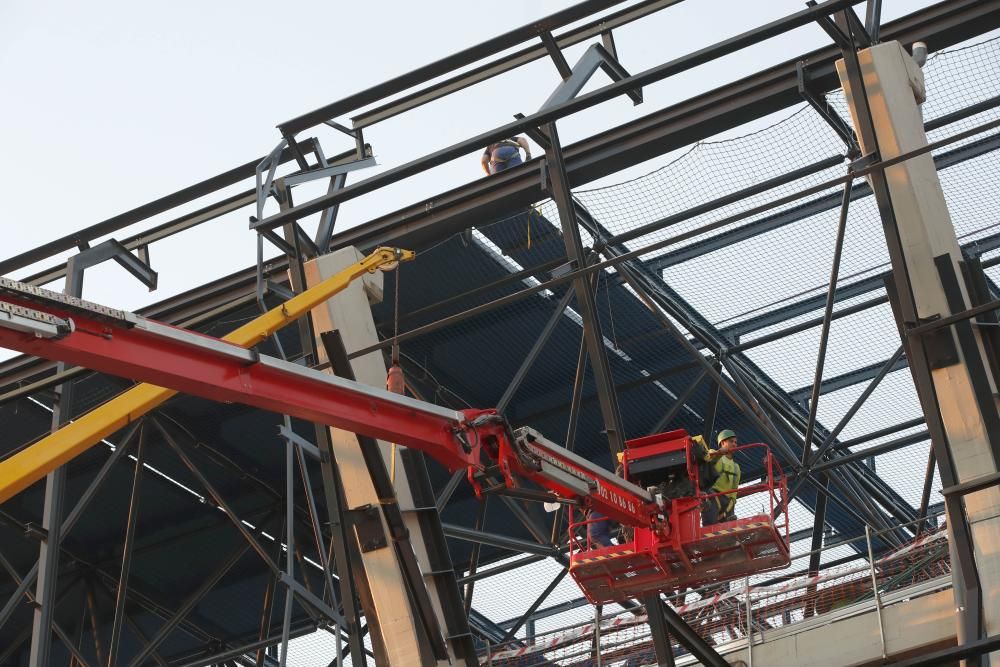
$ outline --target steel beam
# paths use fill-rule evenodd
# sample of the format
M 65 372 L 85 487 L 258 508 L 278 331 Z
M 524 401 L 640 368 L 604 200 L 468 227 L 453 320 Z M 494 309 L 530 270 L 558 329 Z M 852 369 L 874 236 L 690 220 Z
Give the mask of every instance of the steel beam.
M 538 608 L 548 597 L 565 577 L 568 573 L 568 568 L 564 568 L 557 574 L 529 607 L 525 611 L 523 615 L 508 629 L 503 638 L 501 643 L 506 643 L 515 637 L 518 631 Z
M 839 375 L 823 379 L 820 385 L 819 394 L 821 395 L 833 392 L 871 380 L 879 374 L 886 365 L 886 361 L 881 361 Z M 798 403 L 807 399 L 813 387 L 803 387 L 789 392 L 789 396 Z M 907 361 L 902 355 L 889 367 L 888 374 L 907 368 Z
M 499 413 L 504 414 L 513 397 L 547 343 L 563 318 L 566 309 L 574 297 L 574 290 L 566 290 L 546 324 L 538 336 L 498 402 L 496 408 Z
M 220 564 L 195 591 L 185 599 L 174 615 L 165 622 L 134 659 L 129 663 L 131 667 L 139 667 L 157 648 L 197 605 L 250 549 L 250 544 L 241 540 L 239 544 L 228 554 Z
M 556 556 L 561 552 L 558 548 L 494 533 L 489 533 L 453 524 L 442 523 L 445 536 L 452 538 L 496 547 L 509 550 L 516 553 L 534 554 L 544 556 Z M 469 581 L 466 577 L 463 581 Z
M 466 575 L 458 578 L 458 583 L 463 584 L 484 579 L 494 576 L 536 563 L 543 561 L 552 555 L 548 553 L 527 556 L 519 559 L 510 560 L 506 563 L 472 573 Z
M 647 620 L 650 630 L 650 635 L 654 650 L 657 667 L 674 667 L 675 660 L 669 634 L 669 628 L 666 617 L 662 610 L 662 604 L 658 593 L 647 595 L 644 601 L 646 606 Z
M 678 74 L 720 57 L 737 52 L 760 42 L 812 23 L 816 16 L 827 15 L 857 3 L 862 0 L 827 0 L 821 4 L 809 8 L 730 38 L 714 45 L 626 78 L 594 91 L 517 120 L 508 124 L 368 178 L 353 185 L 251 223 L 251 229 L 259 231 L 275 228 L 318 212 L 332 205 L 346 201 L 466 155 L 492 143 L 552 123 L 561 118 L 589 108 L 634 90 Z M 281 128 L 284 135 L 294 134 L 296 126 L 306 127 L 326 119 L 318 119 L 329 110 L 321 109 Z M 499 183 L 508 179 L 492 179 L 485 179 Z M 495 206 L 491 218 L 498 212 Z
M 816 365 L 802 453 L 802 466 L 808 465 L 810 456 L 812 438 L 815 426 L 830 329 L 845 234 L 851 195 L 851 181 L 847 181 L 844 187 L 835 243 L 825 308 L 820 334 Z
M 5 275 L 60 253 L 77 248 L 83 243 L 89 242 L 112 234 L 126 227 L 252 177 L 256 167 L 264 158 L 258 158 L 220 174 L 103 221 L 0 262 L 0 275 Z M 282 163 L 295 159 L 290 150 L 285 149 L 279 158 Z
M 562 104 L 576 97 L 599 67 L 614 81 L 619 81 L 630 76 L 613 56 L 601 44 L 592 44 L 584 53 L 575 65 L 563 75 L 564 80 L 553 92 L 543 104 L 540 109 L 545 109 Z M 641 89 L 626 92 L 636 106 L 642 102 L 642 96 Z M 555 47 L 554 40 L 551 49 Z
M 547 56 L 548 52 L 544 45 L 534 45 L 499 58 L 369 110 L 360 113 L 352 117 L 353 127 L 362 128 L 387 119 L 437 99 L 445 95 L 458 91 Z M 554 37 L 557 48 L 564 49 L 600 35 L 605 46 L 611 54 L 616 55 L 610 35 L 612 30 L 679 3 L 682 0 L 645 0 Z
M 904 347 L 900 346 L 889 360 L 883 364 L 878 374 L 875 375 L 864 390 L 845 413 L 839 422 L 828 434 L 811 459 L 817 462 L 836 442 L 836 437 L 846 426 L 871 395 L 883 379 L 903 355 Z M 805 476 L 794 484 L 789 490 L 789 497 L 794 497 L 808 476 L 810 468 L 806 466 L 805 471 Z
M 283 135 L 290 136 L 335 118 L 437 78 L 540 36 L 618 4 L 624 0 L 587 0 L 573 6 L 449 55 L 444 58 L 312 111 L 281 123 L 277 127 Z
M 671 635 L 706 667 L 729 667 L 729 663 L 721 657 L 715 649 L 711 646 L 686 623 L 675 610 L 661 600 L 658 594 L 647 598 L 647 613 L 651 618 L 658 608 L 664 624 Z M 650 604 L 654 609 L 649 609 Z
M 624 450 L 624 435 L 614 382 L 606 350 L 605 341 L 589 279 L 582 275 L 572 281 L 578 310 L 583 322 L 583 333 L 596 387 L 604 425 L 612 455 Z M 583 246 L 577 221 L 576 206 L 573 200 L 557 129 L 555 123 L 549 123 L 545 129 L 550 143 L 545 152 L 550 185 L 558 209 L 567 256 L 574 267 L 584 267 L 589 263 Z
M 115 596 L 115 604 L 112 628 L 108 651 L 108 667 L 115 667 L 120 637 L 126 614 L 125 609 L 128 580 L 130 574 L 139 504 L 139 500 L 144 462 L 146 440 L 145 427 L 140 429 L 136 455 L 136 460 L 126 525 L 125 537 L 122 549 L 122 559 L 118 585 Z
M 802 59 L 812 63 L 816 90 L 829 91 L 839 86 L 833 67 L 840 51 L 830 47 L 803 55 L 768 70 L 566 147 L 567 170 L 575 187 L 662 154 L 738 126 L 750 120 L 798 104 L 796 63 Z M 515 213 L 544 198 L 540 185 L 540 167 L 533 161 L 518 169 L 498 175 L 502 178 L 481 179 L 462 187 L 436 196 L 431 210 L 424 201 L 335 235 L 332 247 L 356 246 L 363 249 L 405 236 L 415 248 L 468 228 Z M 938 4 L 883 26 L 882 37 L 886 40 L 897 39 L 905 43 L 923 39 L 941 49 L 1000 25 L 1000 1 L 957 0 Z M 523 131 L 519 128 L 505 127 L 497 136 Z M 536 125 L 543 121 L 526 116 L 524 127 Z M 478 149 L 492 142 L 479 140 Z
M 693 394 L 701 384 L 708 374 L 703 369 L 681 394 L 676 397 L 670 408 L 656 423 L 649 431 L 649 434 L 656 434 L 661 432 L 676 416 L 689 400 Z M 711 438 L 710 428 L 706 423 L 706 432 L 703 434 L 705 438 Z M 713 391 L 716 403 L 718 398 L 718 393 Z M 718 388 L 718 383 L 714 385 Z

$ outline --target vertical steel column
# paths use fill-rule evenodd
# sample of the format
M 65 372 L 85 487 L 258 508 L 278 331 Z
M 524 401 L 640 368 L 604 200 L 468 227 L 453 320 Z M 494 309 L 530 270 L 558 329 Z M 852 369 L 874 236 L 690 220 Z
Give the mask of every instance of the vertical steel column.
M 483 529 L 489 496 L 485 496 L 481 501 L 474 524 L 474 529 L 479 532 Z M 478 565 L 480 552 L 482 544 L 479 542 L 475 542 L 470 557 L 470 566 L 468 572 L 470 576 L 475 575 Z M 470 612 L 474 590 L 475 580 L 471 580 L 466 585 L 464 600 L 464 610 L 467 617 Z
M 954 349 L 955 342 L 951 331 L 911 338 L 907 330 L 921 321 L 901 229 L 896 216 L 887 173 L 877 168 L 868 176 L 879 212 L 893 270 L 887 281 L 887 290 L 906 350 L 909 365 L 925 416 L 943 484 L 949 486 L 960 481 L 932 370 L 937 367 L 946 367 L 949 347 Z M 982 637 L 984 632 L 982 592 L 973 546 L 972 534 L 962 499 L 946 496 L 945 501 L 951 540 L 954 588 L 959 614 L 959 642 L 971 642 Z M 837 63 L 863 149 L 875 160 L 883 159 L 867 90 L 867 85 L 883 85 L 875 71 L 866 76 L 863 72 L 856 47 L 853 43 L 850 48 L 843 49 L 843 63 Z M 932 240 L 923 229 L 916 232 L 925 234 L 922 248 L 912 247 L 910 251 L 939 256 L 942 247 L 957 246 L 953 230 L 951 242 Z M 927 156 L 923 156 L 910 165 L 905 163 L 892 168 L 909 182 L 910 169 L 934 169 L 926 166 Z M 854 27 L 846 11 L 836 16 L 840 29 L 854 41 Z M 939 299 L 929 282 L 923 285 L 921 304 L 926 308 Z M 894 118 L 885 117 L 885 130 L 895 132 L 900 151 L 908 150 L 899 141 Z M 972 445 L 968 429 L 958 439 Z M 981 364 L 983 359 L 965 358 L 966 365 Z M 882 88 L 878 100 L 883 106 L 888 98 Z M 869 50 L 868 57 L 874 58 L 873 51 L 890 45 L 881 45 Z M 956 381 L 949 385 L 960 386 L 959 374 L 955 374 Z M 956 353 L 956 363 L 961 364 L 961 356 Z M 939 190 L 926 196 L 941 195 Z M 904 126 L 901 131 L 905 134 L 910 129 Z M 976 664 L 982 664 L 983 658 L 978 658 Z M 905 104 L 914 104 L 912 97 Z M 944 292 L 943 284 L 936 287 Z
M 920 506 L 918 510 L 918 516 L 919 520 L 914 531 L 917 536 L 921 533 L 925 524 L 932 490 L 936 459 L 932 445 L 929 449 Z
M 286 442 L 286 518 L 286 562 L 285 573 L 290 581 L 294 581 L 294 555 L 295 550 L 294 527 L 295 516 L 294 499 L 294 444 L 290 438 Z M 280 667 L 286 667 L 289 648 L 291 617 L 294 599 L 293 589 L 286 585 L 281 645 Z
M 812 437 L 815 427 L 828 343 L 845 234 L 853 183 L 853 179 L 846 182 L 844 186 L 832 263 L 818 350 L 812 390 L 810 400 L 808 417 L 804 440 L 801 462 L 803 466 L 809 466 L 812 443 Z
M 338 578 L 345 626 L 352 663 L 362 664 L 365 660 L 364 648 L 359 624 L 360 612 L 355 584 L 351 546 L 354 542 L 349 523 L 344 510 L 344 498 L 340 473 L 327 427 L 316 425 L 314 430 L 319 451 L 324 494 L 331 527 L 334 533 L 332 539 L 334 558 L 340 574 Z M 284 228 L 285 240 L 294 248 L 294 254 L 287 255 L 289 266 L 289 279 L 294 293 L 300 293 L 307 287 L 299 236 L 296 232 L 297 222 Z M 302 351 L 307 359 L 318 359 L 316 341 L 312 334 L 312 313 L 299 320 L 299 335 Z M 334 206 L 324 212 L 317 238 L 320 253 L 327 251 L 338 207 Z M 281 178 L 275 185 L 280 209 L 284 210 L 292 206 L 291 191 Z M 331 189 L 339 189 L 346 181 L 345 173 L 331 179 Z M 318 155 L 321 163 L 326 160 L 319 148 Z M 258 265 L 263 260 L 258 246 Z M 286 427 L 290 429 L 290 423 L 286 420 Z
M 49 667 L 55 598 L 58 586 L 59 552 L 62 539 L 63 509 L 66 478 L 66 466 L 61 466 L 46 477 L 42 525 L 43 537 L 40 541 L 37 584 L 35 596 L 36 603 L 33 618 L 29 663 L 29 667 Z M 71 381 L 55 387 L 56 402 L 53 407 L 51 431 L 57 430 L 70 421 L 73 401 L 73 385 Z M 84 266 L 80 259 L 81 255 L 69 257 L 64 293 L 78 298 L 82 296 Z M 56 370 L 57 375 L 66 372 L 67 364 L 59 363 Z
M 271 620 L 275 595 L 279 579 L 276 575 L 270 574 L 264 594 L 258 637 L 258 642 L 262 642 L 270 636 Z M 254 667 L 263 667 L 265 663 L 265 651 L 266 647 L 262 646 L 255 653 Z M 283 525 L 274 546 L 274 560 L 279 559 L 282 542 L 284 541 L 284 527 Z
M 884 661 L 886 658 L 886 649 L 884 623 L 882 614 L 881 597 L 878 588 L 877 576 L 876 576 L 871 537 L 871 531 L 870 527 L 866 525 L 865 530 L 868 557 L 870 568 L 870 574 L 872 586 L 872 590 L 876 605 L 877 616 L 879 628 L 881 648 L 881 656 Z
M 808 569 L 808 576 L 812 577 L 818 574 L 821 561 L 827 501 L 826 495 L 818 492 L 814 509 L 814 518 Z M 808 603 L 804 610 L 805 617 L 815 615 L 815 601 Z M 816 585 L 814 584 L 808 587 L 807 599 L 813 600 L 816 590 Z M 828 480 L 825 475 L 821 475 L 818 481 L 824 488 L 828 488 Z
M 624 438 L 617 398 L 595 301 L 587 278 L 582 276 L 572 280 L 579 311 L 584 324 L 584 336 L 593 371 L 601 411 L 610 446 L 613 454 L 624 450 Z M 567 255 L 573 268 L 578 269 L 586 266 L 586 256 L 576 218 L 576 213 L 556 125 L 553 121 L 545 126 L 549 141 L 545 151 L 547 168 L 553 197 L 558 209 Z
M 650 628 L 651 638 L 658 667 L 675 667 L 675 661 L 667 623 L 663 610 L 663 605 L 658 594 L 649 594 L 643 601 L 646 607 L 647 621 Z
M 744 584 L 746 599 L 746 616 L 747 630 L 746 634 L 747 642 L 748 667 L 753 667 L 753 649 L 754 635 L 752 617 L 752 607 L 749 577 L 745 577 Z
M 139 500 L 144 462 L 146 435 L 145 425 L 140 430 L 130 502 L 128 512 L 120 575 L 115 597 L 115 609 L 108 651 L 108 667 L 114 667 L 122 628 L 125 618 L 125 609 L 128 577 L 133 553 L 136 525 L 139 508 Z
M 595 667 L 602 667 L 603 661 L 601 646 L 601 627 L 602 605 L 598 604 L 594 606 L 594 626 L 593 643 L 594 663 Z

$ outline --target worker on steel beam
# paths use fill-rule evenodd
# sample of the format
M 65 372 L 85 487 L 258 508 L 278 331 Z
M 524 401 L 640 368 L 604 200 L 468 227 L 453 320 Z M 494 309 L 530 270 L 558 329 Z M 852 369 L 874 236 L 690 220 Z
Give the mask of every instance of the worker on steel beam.
M 481 166 L 487 175 L 496 174 L 523 163 L 520 152 L 523 149 L 525 155 L 524 160 L 531 160 L 530 147 L 526 139 L 522 135 L 506 140 L 489 145 L 485 150 L 481 158 Z
M 737 445 L 737 434 L 728 428 L 718 433 L 717 440 L 719 448 L 708 453 L 707 460 L 714 461 L 714 469 L 718 476 L 710 490 L 713 494 L 721 494 L 709 498 L 703 503 L 702 510 L 703 525 L 707 525 L 735 520 L 735 508 L 741 476 L 741 468 L 734 458 L 735 449 Z

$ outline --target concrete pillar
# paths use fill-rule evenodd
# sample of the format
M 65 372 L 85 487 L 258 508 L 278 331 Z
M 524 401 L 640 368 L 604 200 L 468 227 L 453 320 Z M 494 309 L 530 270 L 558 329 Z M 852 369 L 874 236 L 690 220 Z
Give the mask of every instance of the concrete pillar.
M 377 615 L 379 628 L 392 667 L 436 664 L 429 650 L 422 644 L 414 612 L 411 608 L 398 561 L 391 546 L 362 554 L 363 565 L 372 596 L 373 609 L 365 608 L 365 615 Z M 312 312 L 314 334 L 318 338 L 321 332 L 338 330 L 348 353 L 379 342 L 370 306 L 382 300 L 382 272 L 375 272 L 355 281 L 343 291 Z M 379 504 L 355 435 L 351 432 L 330 428 L 330 434 L 342 476 L 348 509 Z M 407 511 L 414 507 L 405 469 L 396 455 L 395 474 L 396 493 L 416 556 L 424 570 L 429 562 L 420 526 L 415 516 Z M 306 283 L 310 287 L 364 258 L 355 248 L 345 248 L 305 263 Z M 374 352 L 352 360 L 352 366 L 357 382 L 384 387 L 387 370 L 380 352 Z M 424 576 L 441 628 L 446 627 L 432 580 Z M 386 466 L 390 467 L 391 444 L 379 441 Z M 326 361 L 324 348 L 319 344 L 320 361 Z
M 917 316 L 922 319 L 952 314 L 933 258 L 948 254 L 960 284 L 966 309 L 969 303 L 958 265 L 961 254 L 932 157 L 927 153 L 884 170 L 905 260 L 905 267 L 893 265 L 894 271 L 905 270 L 910 280 Z M 920 108 L 925 92 L 922 71 L 898 42 L 889 42 L 863 50 L 858 54 L 881 159 L 888 159 L 927 145 Z M 996 418 L 996 401 L 989 401 L 985 409 L 977 402 L 969 369 L 988 368 L 979 334 L 975 333 L 976 345 L 967 359 L 952 330 L 960 362 L 931 371 L 932 383 L 959 482 L 965 482 L 996 471 L 984 421 Z M 1000 633 L 1000 489 L 993 487 L 964 497 L 976 563 L 982 587 L 985 635 Z M 849 82 L 844 60 L 836 66 L 849 103 L 855 127 L 859 127 L 858 102 Z M 868 154 L 876 147 L 863 144 L 862 149 Z M 1000 653 L 990 663 L 1000 666 Z M 990 388 L 995 392 L 993 378 L 989 378 Z

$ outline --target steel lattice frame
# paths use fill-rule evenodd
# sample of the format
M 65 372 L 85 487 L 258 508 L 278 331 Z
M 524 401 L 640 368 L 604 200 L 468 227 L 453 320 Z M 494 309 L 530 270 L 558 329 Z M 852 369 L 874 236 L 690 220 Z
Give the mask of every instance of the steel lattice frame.
M 881 531 L 928 514 L 928 498 L 921 507 L 899 506 L 897 517 L 888 516 L 861 497 L 861 491 L 883 494 L 883 507 L 895 502 L 878 476 L 852 464 L 859 458 L 842 451 L 920 424 L 913 420 L 847 441 L 815 425 L 816 415 L 797 401 L 864 382 L 874 385 L 889 372 L 904 367 L 899 356 L 841 376 L 825 377 L 819 364 L 815 383 L 787 395 L 742 353 L 756 346 L 885 302 L 881 295 L 849 309 L 833 310 L 836 302 L 878 291 L 884 278 L 876 275 L 821 297 L 806 298 L 720 330 L 688 305 L 660 279 L 664 268 L 865 195 L 867 186 L 845 177 L 843 197 L 810 201 L 811 208 L 778 213 L 731 232 L 722 232 L 646 263 L 624 244 L 641 233 L 614 235 L 574 200 L 569 189 L 801 102 L 796 62 L 809 61 L 811 89 L 822 93 L 838 87 L 833 62 L 863 44 L 853 43 L 825 48 L 571 145 L 560 146 L 556 125 L 559 119 L 739 49 L 859 4 L 863 0 L 831 0 L 699 52 L 631 76 L 615 62 L 612 29 L 675 4 L 678 0 L 645 0 L 555 36 L 567 24 L 602 13 L 620 2 L 591 0 L 278 126 L 283 140 L 271 154 L 58 240 L 0 262 L 4 276 L 256 176 L 256 186 L 132 236 L 103 244 L 75 258 L 24 278 L 39 286 L 82 270 L 83 255 L 129 263 L 134 274 L 150 279 L 146 259 L 151 244 L 248 206 L 258 205 L 251 227 L 284 252 L 261 277 L 265 289 L 281 294 L 289 268 L 294 290 L 303 260 L 347 245 L 365 249 L 385 244 L 424 249 L 483 220 L 516 213 L 551 192 L 559 209 L 571 273 L 552 280 L 539 270 L 540 283 L 517 298 L 572 280 L 585 325 L 579 360 L 596 368 L 598 397 L 612 449 L 621 447 L 614 381 L 607 367 L 600 323 L 585 303 L 591 298 L 588 276 L 607 264 L 671 326 L 671 319 L 688 322 L 691 338 L 679 333 L 701 371 L 698 381 L 709 381 L 746 410 L 789 460 L 801 457 L 797 478 L 816 487 L 815 524 L 811 534 L 815 548 L 828 500 L 836 501 Z M 551 57 L 566 80 L 572 75 L 560 49 L 601 35 L 612 64 L 619 68 L 615 83 L 579 96 L 581 83 L 532 115 L 349 186 L 347 172 L 367 165 L 371 154 L 362 131 L 382 120 L 540 58 Z M 343 232 L 334 232 L 337 205 L 520 132 L 526 132 L 546 148 L 546 157 L 499 177 L 480 180 L 434 198 L 433 210 L 421 202 Z M 1000 0 L 956 0 L 935 5 L 881 27 L 881 40 L 926 40 L 941 49 L 1000 26 Z M 504 565 L 479 569 L 476 557 L 458 582 L 470 597 L 475 582 L 549 557 L 566 566 L 561 526 L 539 526 L 513 498 L 500 498 L 535 539 L 534 543 L 446 524 L 442 534 L 532 555 Z M 143 310 L 144 315 L 189 328 L 259 297 L 258 268 L 251 268 Z M 20 357 L 0 365 L 0 403 L 46 391 L 87 372 Z M 578 601 L 542 608 L 559 575 L 519 619 L 492 620 L 465 603 L 469 626 L 492 643 L 511 639 L 521 626 L 582 604 Z M 177 610 L 173 613 L 126 586 L 130 549 L 120 573 L 99 572 L 96 580 L 123 603 L 126 598 L 207 641 L 213 636 Z M 287 198 L 281 212 L 264 218 L 263 201 L 302 180 L 330 179 L 329 194 L 295 206 Z M 266 662 L 262 648 L 280 639 L 264 626 L 253 638 L 233 638 L 204 662 L 220 663 L 258 650 L 258 665 Z M 296 136 L 324 122 L 354 137 L 356 149 L 327 159 L 317 141 Z M 37 577 L 48 584 L 41 608 L 52 608 L 58 569 L 46 568 L 44 553 L 39 566 L 24 575 L 0 617 L 0 626 Z M 939 169 L 997 149 L 1000 143 L 992 136 L 937 155 Z M 771 182 L 655 223 L 661 228 L 737 198 L 763 193 L 777 184 Z M 825 304 L 825 317 L 792 325 L 746 344 L 738 337 L 812 313 Z M 142 461 L 144 427 L 125 434 L 103 472 L 133 446 Z M 251 533 L 200 589 L 206 592 L 255 541 Z M 318 526 L 316 509 L 292 508 L 289 520 L 308 531 Z M 324 219 L 315 240 L 301 231 L 297 219 L 321 211 Z M 361 630 L 332 609 L 325 616 L 346 627 L 357 651 Z M 881 452 L 892 451 L 926 436 L 922 432 L 879 445 Z M 437 508 L 444 508 L 461 479 L 457 474 L 437 495 Z M 1000 233 L 966 249 L 972 254 L 1000 247 Z M 251 516 L 260 534 L 277 517 L 273 511 Z M 485 60 L 479 67 L 422 89 L 428 81 Z M 954 122 L 985 110 L 980 104 L 936 122 Z M 832 452 L 827 460 L 801 446 L 806 440 Z M 571 401 L 571 415 L 579 412 L 581 369 Z M 580 228 L 597 241 L 594 255 L 579 239 Z M 352 129 L 336 123 L 336 118 L 356 112 Z M 156 636 L 147 643 L 146 652 L 159 662 Z M 326 603 L 320 600 L 311 608 L 315 627 Z M 276 172 L 294 161 L 299 170 L 279 177 Z M 879 30 L 877 12 L 868 17 L 868 32 Z M 501 58 L 495 55 L 521 43 L 527 47 Z M 481 305 L 462 314 L 471 318 L 487 309 Z M 141 466 L 136 468 L 134 494 L 139 492 Z M 85 555 L 66 553 L 64 558 L 86 562 Z M 233 475 L 250 474 L 229 461 Z M 814 167 L 840 163 L 839 155 Z M 9 514 L 5 520 L 27 529 Z M 73 512 L 61 525 L 72 524 Z

